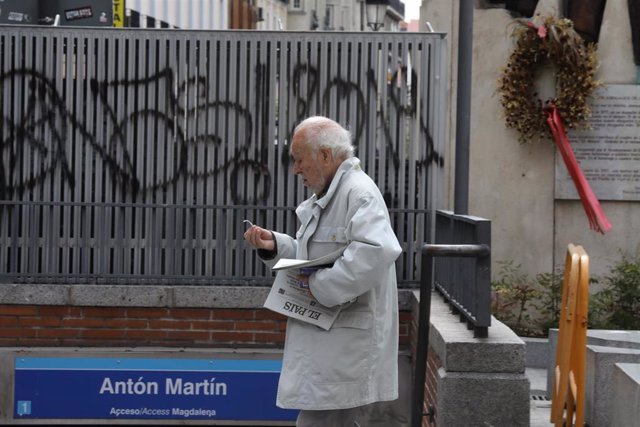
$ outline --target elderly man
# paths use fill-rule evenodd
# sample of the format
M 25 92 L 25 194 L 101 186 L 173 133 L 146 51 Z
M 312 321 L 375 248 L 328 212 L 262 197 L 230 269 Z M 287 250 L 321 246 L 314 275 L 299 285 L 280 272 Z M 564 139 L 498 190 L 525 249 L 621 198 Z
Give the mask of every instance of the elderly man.
M 395 261 L 401 252 L 401 248 L 391 227 L 387 208 L 377 185 L 362 171 L 359 160 L 355 157 L 350 133 L 333 120 L 323 117 L 311 117 L 299 124 L 294 131 L 290 152 L 293 162 L 293 171 L 313 194 L 295 210 L 301 225 L 294 238 L 253 225 L 244 234 L 247 243 L 258 249 L 259 255 L 269 267 L 282 258 L 313 259 L 344 247 L 344 251 L 332 266 L 302 277 L 314 298 L 327 307 L 342 305 L 342 310 L 329 331 L 295 319 L 288 318 L 282 370 L 278 388 L 277 405 L 283 408 L 301 409 L 297 422 L 298 427 L 392 426 L 394 422 L 373 417 L 377 403 L 398 398 L 398 315 Z

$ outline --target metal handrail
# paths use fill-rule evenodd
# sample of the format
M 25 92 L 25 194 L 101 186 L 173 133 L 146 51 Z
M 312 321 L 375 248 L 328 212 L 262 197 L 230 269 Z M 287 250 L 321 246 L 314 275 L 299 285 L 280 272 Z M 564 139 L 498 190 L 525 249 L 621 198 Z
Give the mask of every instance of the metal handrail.
M 462 244 L 458 245 L 436 244 L 425 244 L 422 248 L 422 269 L 420 277 L 420 290 L 418 332 L 416 349 L 414 394 L 414 403 L 412 413 L 412 427 L 418 427 L 422 425 L 422 418 L 427 415 L 433 421 L 434 409 L 430 407 L 426 413 L 423 412 L 424 392 L 426 372 L 427 356 L 429 341 L 431 294 L 434 287 L 433 282 L 433 258 L 438 257 L 474 257 L 488 261 L 490 253 L 490 245 L 482 244 Z M 484 331 L 476 331 L 476 335 L 487 336 L 487 328 L 483 327 Z

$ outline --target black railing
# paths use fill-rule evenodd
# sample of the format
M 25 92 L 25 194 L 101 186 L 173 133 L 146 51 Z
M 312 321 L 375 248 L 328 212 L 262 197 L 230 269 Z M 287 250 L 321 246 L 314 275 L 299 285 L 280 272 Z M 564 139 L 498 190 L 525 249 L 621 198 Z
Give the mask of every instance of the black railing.
M 453 308 L 454 312 L 461 314 L 462 320 L 466 320 L 473 329 L 475 337 L 487 337 L 491 319 L 490 250 L 490 221 L 480 218 L 460 215 L 438 210 L 436 217 L 436 244 L 427 244 L 422 247 L 422 257 L 420 277 L 420 292 L 418 330 L 417 336 L 412 415 L 412 427 L 421 426 L 423 416 L 433 417 L 435 411 L 430 407 L 423 413 L 424 394 L 429 338 L 431 295 L 434 289 L 440 292 Z
M 434 263 L 434 288 L 443 295 L 445 299 L 450 305 L 454 313 L 459 314 L 462 321 L 467 321 L 474 330 L 476 337 L 486 336 L 487 329 L 491 324 L 491 301 L 490 266 L 491 262 L 490 253 L 473 255 L 463 255 L 454 251 L 446 256 L 438 256 Z M 438 211 L 436 217 L 436 245 L 483 245 L 490 249 L 491 243 L 491 222 L 486 219 L 465 215 L 458 215 L 445 211 Z

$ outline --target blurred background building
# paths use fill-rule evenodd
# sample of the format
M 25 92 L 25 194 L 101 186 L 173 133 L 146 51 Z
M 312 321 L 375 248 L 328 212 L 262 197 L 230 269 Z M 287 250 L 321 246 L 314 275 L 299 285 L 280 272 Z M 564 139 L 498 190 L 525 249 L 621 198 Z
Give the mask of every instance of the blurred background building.
M 89 3 L 85 0 L 0 0 L 0 24 L 29 25 L 104 26 L 155 28 L 174 28 L 208 30 L 233 30 L 238 29 L 310 31 L 406 31 L 408 25 L 404 23 L 405 5 L 401 0 L 93 0 Z

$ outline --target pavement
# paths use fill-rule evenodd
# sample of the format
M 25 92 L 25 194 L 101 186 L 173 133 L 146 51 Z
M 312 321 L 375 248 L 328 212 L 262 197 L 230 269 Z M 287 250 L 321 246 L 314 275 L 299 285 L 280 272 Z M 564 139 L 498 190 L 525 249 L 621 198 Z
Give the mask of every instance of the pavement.
M 548 427 L 552 425 L 550 421 L 551 401 L 547 396 L 546 390 L 547 384 L 547 369 L 527 368 L 525 372 L 530 382 L 531 397 L 530 404 L 530 427 Z

